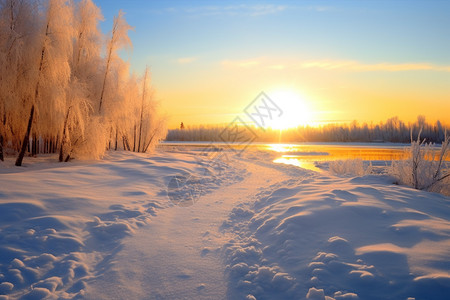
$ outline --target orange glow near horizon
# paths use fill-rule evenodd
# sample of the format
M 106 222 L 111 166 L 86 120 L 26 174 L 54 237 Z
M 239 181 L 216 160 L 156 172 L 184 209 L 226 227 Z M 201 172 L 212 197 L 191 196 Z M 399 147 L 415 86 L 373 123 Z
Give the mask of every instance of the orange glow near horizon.
M 359 90 L 352 87 L 344 88 L 329 88 L 328 90 L 303 93 L 293 89 L 285 88 L 267 90 L 267 94 L 283 111 L 282 116 L 267 126 L 281 130 L 302 126 L 308 126 L 315 127 L 328 124 L 348 124 L 355 120 L 360 124 L 374 124 L 385 123 L 389 118 L 396 117 L 407 124 L 416 122 L 418 115 L 425 115 L 427 123 L 434 123 L 438 120 L 445 126 L 450 126 L 450 120 L 447 113 L 450 108 L 450 101 L 443 95 L 433 95 L 433 90 L 429 94 L 433 100 L 431 105 L 424 105 L 425 96 L 418 93 L 414 94 L 410 92 L 405 95 L 398 91 L 387 91 L 376 93 L 369 90 Z M 161 101 L 169 118 L 168 129 L 179 128 L 180 122 L 184 122 L 185 126 L 192 127 L 203 125 L 212 126 L 222 126 L 228 124 L 237 116 L 242 115 L 245 107 L 256 96 L 255 89 L 247 90 L 238 87 L 236 91 L 221 93 L 220 88 L 216 93 L 209 89 L 203 95 L 201 91 L 185 95 L 173 95 L 172 91 L 167 94 L 160 90 L 161 94 L 166 94 Z M 218 99 L 214 104 L 208 99 Z
M 399 76 L 393 73 L 378 72 L 355 73 L 343 70 L 288 70 L 290 69 L 268 71 L 258 65 L 244 68 L 218 65 L 208 70 L 203 70 L 199 80 L 191 75 L 199 71 L 192 69 L 186 70 L 175 68 L 178 77 L 168 76 L 166 81 L 161 82 L 162 78 L 155 83 L 156 94 L 169 117 L 169 129 L 179 128 L 181 121 L 187 128 L 201 125 L 216 126 L 226 125 L 236 117 L 242 115 L 246 106 L 263 90 L 283 111 L 283 115 L 268 126 L 280 130 L 300 126 L 317 126 L 329 124 L 347 124 L 355 120 L 360 124 L 378 124 L 396 116 L 405 123 L 414 123 L 419 115 L 425 115 L 427 123 L 434 123 L 438 120 L 448 126 L 450 122 L 448 112 L 450 108 L 450 87 L 444 84 L 440 73 L 424 74 L 403 74 Z

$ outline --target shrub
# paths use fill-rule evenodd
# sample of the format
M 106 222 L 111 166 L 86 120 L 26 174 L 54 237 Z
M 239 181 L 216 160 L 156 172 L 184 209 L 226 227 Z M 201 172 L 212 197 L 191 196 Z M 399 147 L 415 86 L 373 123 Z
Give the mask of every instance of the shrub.
M 334 173 L 340 175 L 353 175 L 360 176 L 367 175 L 372 173 L 372 166 L 370 162 L 368 166 L 365 166 L 363 160 L 359 159 L 350 159 L 346 160 L 338 160 L 329 162 L 329 170 Z
M 406 149 L 409 158 L 407 160 L 393 161 L 389 171 L 390 175 L 394 176 L 400 184 L 408 185 L 416 189 L 442 193 L 448 195 L 450 194 L 450 171 L 449 164 L 446 160 L 450 152 L 450 137 L 445 132 L 445 138 L 438 150 L 433 143 L 426 143 L 425 140 L 420 140 L 420 131 L 417 140 L 414 141 L 411 134 L 411 146 Z

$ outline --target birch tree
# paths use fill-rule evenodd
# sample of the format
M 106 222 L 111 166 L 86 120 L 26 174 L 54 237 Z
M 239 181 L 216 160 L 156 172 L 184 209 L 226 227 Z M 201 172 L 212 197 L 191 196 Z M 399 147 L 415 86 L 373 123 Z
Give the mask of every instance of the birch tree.
M 45 131 L 52 130 L 58 123 L 61 111 L 64 105 L 66 88 L 70 77 L 70 68 L 68 58 L 68 54 L 72 53 L 72 46 L 71 42 L 73 37 L 71 24 L 72 16 L 71 7 L 63 0 L 49 0 L 45 8 L 45 22 L 41 28 L 41 32 L 36 36 L 36 46 L 32 45 L 31 50 L 38 50 L 34 55 L 34 59 L 30 67 L 34 71 L 33 90 L 30 103 L 30 110 L 26 130 L 22 142 L 19 154 L 16 161 L 16 166 L 21 166 L 27 147 L 29 140 L 34 118 L 36 113 L 40 120 L 40 129 Z
M 138 148 L 138 153 L 141 149 L 141 145 L 142 131 L 143 120 L 144 108 L 145 99 L 149 91 L 147 89 L 148 68 L 148 65 L 145 70 L 144 78 L 143 81 L 142 98 L 140 111 L 139 124 L 139 129 Z
M 138 120 L 139 128 L 139 135 L 137 151 L 140 152 L 146 152 L 153 149 L 156 144 L 163 138 L 166 136 L 166 132 L 165 121 L 163 117 L 161 117 L 158 111 L 158 103 L 154 99 L 154 91 L 150 84 L 150 72 L 146 67 L 142 84 L 143 85 L 142 92 L 142 98 L 141 105 L 139 109 L 140 112 Z
M 68 101 L 65 113 L 61 142 L 59 150 L 59 161 L 66 161 L 70 158 L 72 153 L 76 153 L 78 148 L 93 142 L 86 140 L 85 132 L 91 127 L 100 125 L 92 115 L 98 84 L 96 80 L 98 77 L 98 72 L 96 66 L 100 64 L 101 37 L 102 37 L 98 24 L 103 18 L 100 9 L 90 0 L 82 0 L 77 5 L 75 10 L 74 19 L 75 36 L 71 66 L 72 69 L 68 94 Z
M 122 48 L 131 47 L 131 41 L 128 35 L 128 31 L 133 29 L 126 21 L 124 17 L 124 13 L 121 11 L 119 11 L 118 15 L 114 17 L 113 26 L 111 31 L 109 40 L 106 51 L 107 54 L 106 59 L 105 69 L 99 102 L 99 110 L 98 108 L 99 115 L 102 111 L 102 106 L 103 104 L 108 77 L 110 74 L 112 64 L 114 60 L 118 58 L 117 51 Z
M 22 100 L 29 97 L 27 86 L 28 80 L 26 69 L 29 64 L 28 45 L 33 33 L 33 29 L 32 24 L 36 23 L 36 3 L 32 1 L 8 0 L 0 0 L 0 160 L 3 160 L 3 153 L 4 143 L 9 140 L 15 144 L 16 142 L 16 136 L 24 134 L 24 128 L 23 123 L 18 121 L 24 112 L 23 109 Z
M 133 28 L 126 23 L 122 10 L 114 19 L 113 27 L 107 39 L 103 39 L 103 35 L 99 29 L 99 21 L 103 19 L 100 10 L 91 0 L 83 0 L 76 2 L 68 0 L 0 0 L 0 160 L 3 160 L 5 144 L 10 151 L 18 151 L 16 165 L 21 166 L 27 149 L 33 154 L 59 152 L 59 161 L 66 161 L 74 157 L 100 158 L 105 151 L 108 137 L 116 150 L 120 148 L 118 141 L 122 141 L 123 149 L 131 150 L 130 137 L 133 136 L 133 150 L 146 151 L 152 148 L 153 143 L 163 137 L 164 127 L 160 122 L 149 84 L 149 73 L 147 69 L 143 80 L 130 72 L 129 64 L 119 56 L 120 49 L 132 46 L 127 32 Z

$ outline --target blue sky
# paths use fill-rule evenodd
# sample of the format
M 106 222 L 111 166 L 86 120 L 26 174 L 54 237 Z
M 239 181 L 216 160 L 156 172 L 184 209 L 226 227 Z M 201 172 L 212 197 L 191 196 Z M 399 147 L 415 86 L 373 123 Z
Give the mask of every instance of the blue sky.
M 136 30 L 131 35 L 135 48 L 136 62 L 144 58 L 146 53 L 153 56 L 201 56 L 214 58 L 255 56 L 275 54 L 303 54 L 311 57 L 344 58 L 358 59 L 370 62 L 383 61 L 399 61 L 408 62 L 412 60 L 442 63 L 449 63 L 450 36 L 450 1 L 417 1 L 412 0 L 368 1 L 361 0 L 345 1 L 284 1 L 270 2 L 248 1 L 244 2 L 230 1 L 141 1 L 137 0 L 117 1 L 96 0 L 106 18 L 101 27 L 106 32 L 109 28 L 113 17 L 119 9 L 125 10 L 127 20 Z
M 332 78 L 325 74 L 325 81 L 338 85 L 343 76 L 354 83 L 363 77 L 379 83 L 390 80 L 401 83 L 406 80 L 405 86 L 430 81 L 424 89 L 440 89 L 441 85 L 448 84 L 450 60 L 450 1 L 419 1 L 415 0 L 367 1 L 362 0 L 344 1 L 142 1 L 135 0 L 121 1 L 95 0 L 96 4 L 101 7 L 105 20 L 101 25 L 104 32 L 109 30 L 114 15 L 121 9 L 125 12 L 128 23 L 136 28 L 130 34 L 134 47 L 130 61 L 133 70 L 142 73 L 147 63 L 151 68 L 155 87 L 161 91 L 163 100 L 174 101 L 165 91 L 172 86 L 182 89 L 192 86 L 209 84 L 217 89 L 221 80 L 225 86 L 230 75 L 230 68 L 238 66 L 248 68 L 264 64 L 283 69 L 293 65 L 302 65 L 302 72 L 285 72 L 281 75 L 289 85 L 302 84 L 307 85 L 306 90 L 314 85 L 309 79 L 319 74 L 307 73 L 304 69 L 350 70 Z M 265 78 L 248 95 L 267 86 L 270 77 L 276 81 L 277 73 L 267 73 Z M 380 72 L 389 72 L 380 78 Z M 257 80 L 260 73 L 253 73 Z M 342 118 L 348 119 L 351 115 Z

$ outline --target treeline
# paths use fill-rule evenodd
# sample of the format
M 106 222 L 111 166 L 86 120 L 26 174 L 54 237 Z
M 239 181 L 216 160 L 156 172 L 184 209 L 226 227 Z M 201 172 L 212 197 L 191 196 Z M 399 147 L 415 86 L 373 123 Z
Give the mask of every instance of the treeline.
M 433 124 L 426 121 L 424 116 L 419 116 L 415 122 L 407 123 L 400 121 L 398 117 L 394 117 L 378 124 L 369 124 L 365 123 L 361 124 L 355 121 L 347 124 L 328 124 L 316 127 L 304 126 L 281 131 L 279 130 L 255 128 L 250 126 L 250 130 L 244 126 L 236 128 L 233 126 L 206 126 L 188 127 L 184 129 L 177 129 L 169 130 L 166 141 L 201 141 L 224 142 L 240 142 L 255 139 L 254 141 L 259 142 L 293 143 L 298 142 L 378 142 L 411 143 L 411 135 L 416 139 L 421 129 L 421 135 L 427 142 L 440 143 L 444 140 L 447 128 L 439 121 Z
M 72 158 L 100 158 L 108 148 L 144 152 L 152 148 L 166 133 L 163 120 L 158 116 L 156 104 L 153 100 L 148 68 L 142 78 L 130 73 L 129 64 L 119 57 L 119 52 L 132 46 L 128 33 L 132 28 L 127 23 L 121 10 L 114 19 L 111 31 L 106 36 L 99 30 L 99 22 L 103 19 L 100 9 L 90 0 L 73 1 L 59 0 L 0 0 L 0 159 L 3 160 L 4 153 L 17 155 L 16 165 L 21 165 L 25 154 L 53 153 L 58 152 L 60 161 L 66 161 Z

